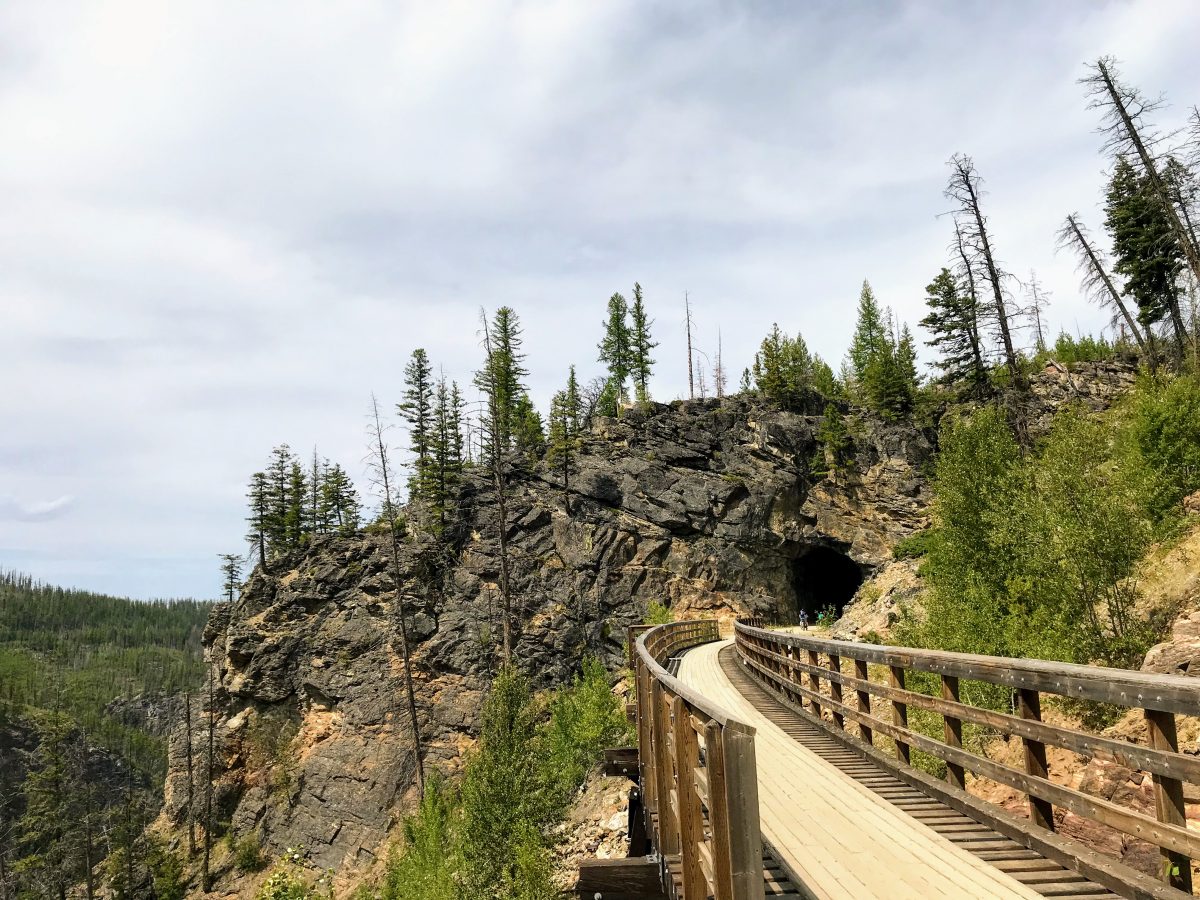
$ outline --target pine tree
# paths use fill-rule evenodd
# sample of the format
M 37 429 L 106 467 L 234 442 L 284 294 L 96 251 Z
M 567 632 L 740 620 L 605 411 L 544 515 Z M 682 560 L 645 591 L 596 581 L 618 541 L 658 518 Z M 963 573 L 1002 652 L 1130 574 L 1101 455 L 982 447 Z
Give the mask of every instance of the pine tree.
M 967 292 L 960 292 L 959 287 L 950 271 L 944 267 L 926 288 L 926 304 L 930 311 L 920 323 L 933 337 L 925 343 L 939 351 L 939 359 L 933 364 L 944 373 L 944 380 L 949 384 L 963 384 L 973 391 L 983 390 L 987 382 L 987 372 L 983 360 L 978 329 L 978 312 L 975 299 Z
M 438 514 L 438 533 L 446 528 L 448 513 L 452 512 L 463 467 L 463 441 L 461 431 L 462 402 L 456 383 L 448 387 L 445 377 L 440 377 L 435 391 L 434 414 L 434 438 L 432 446 L 433 476 L 431 500 Z
M 293 504 L 291 494 L 292 482 L 292 471 L 295 461 L 289 446 L 284 443 L 272 449 L 271 460 L 266 473 L 268 489 L 269 512 L 265 522 L 268 553 L 272 555 L 284 552 L 290 547 L 289 519 Z
M 565 391 L 564 403 L 570 429 L 573 433 L 579 434 L 582 430 L 584 424 L 583 405 L 580 390 L 577 379 L 575 366 L 571 364 Z
M 306 502 L 308 494 L 305 470 L 298 459 L 293 459 L 289 476 L 289 485 L 287 493 L 287 509 L 285 523 L 286 546 L 289 550 L 303 546 L 309 533 Z
M 409 427 L 409 448 L 413 458 L 411 475 L 408 481 L 409 494 L 413 499 L 428 500 L 432 490 L 433 468 L 432 450 L 434 439 L 434 409 L 432 368 L 424 349 L 418 348 L 412 352 L 410 361 L 404 371 L 405 384 L 402 402 L 396 407 L 399 414 Z
M 822 449 L 822 460 L 824 466 L 836 476 L 846 466 L 852 444 L 847 426 L 839 408 L 834 403 L 827 403 L 821 421 L 816 432 L 816 438 Z
M 857 322 L 849 353 L 853 386 L 860 401 L 880 412 L 890 415 L 901 414 L 911 408 L 917 384 L 914 341 L 906 325 L 898 332 L 892 311 L 880 309 L 868 282 L 864 281 L 860 297 Z
M 653 323 L 648 317 L 644 306 L 642 290 L 639 283 L 635 283 L 633 293 L 633 302 L 630 312 L 631 327 L 630 331 L 631 361 L 631 371 L 635 387 L 635 397 L 638 403 L 644 404 L 649 401 L 648 382 L 655 361 L 649 353 L 659 344 L 651 340 L 650 327 Z
M 338 463 L 326 468 L 326 474 L 322 487 L 322 506 L 326 509 L 330 524 L 339 534 L 346 535 L 355 533 L 359 527 L 361 516 L 361 508 L 356 489 L 346 473 Z
M 617 394 L 618 403 L 626 399 L 626 381 L 633 367 L 634 357 L 631 334 L 627 321 L 628 307 L 625 299 L 620 293 L 614 293 L 608 302 L 608 315 L 604 324 L 605 334 L 599 345 L 599 361 L 605 363 Z M 647 361 L 647 378 L 649 370 L 649 361 Z
M 1133 297 L 1139 308 L 1138 319 L 1150 330 L 1154 324 L 1166 318 L 1171 320 L 1177 360 L 1182 357 L 1186 331 L 1180 307 L 1178 276 L 1183 266 L 1183 252 L 1156 194 L 1150 189 L 1145 176 L 1140 176 L 1123 156 L 1117 162 L 1108 188 L 1105 224 L 1112 238 L 1115 258 L 1114 272 L 1125 277 L 1125 291 Z
M 270 500 L 270 489 L 267 476 L 264 472 L 257 472 L 252 475 L 247 497 L 250 505 L 250 513 L 247 519 L 250 527 L 246 539 L 257 550 L 260 566 L 265 573 L 267 569 L 267 545 L 271 511 Z
M 860 294 L 856 325 L 849 353 L 856 385 L 861 389 L 865 389 L 869 382 L 876 377 L 879 361 L 885 353 L 887 336 L 884 326 L 883 315 L 868 282 L 864 280 Z
M 76 882 L 78 869 L 73 846 L 71 795 L 72 788 L 68 752 L 72 726 L 68 718 L 56 709 L 38 721 L 39 740 L 32 764 L 24 782 L 25 811 L 18 823 L 18 849 L 22 854 L 12 868 L 30 884 L 42 885 L 47 895 L 65 900 L 68 888 Z
M 508 464 L 506 456 L 512 445 L 518 400 L 525 392 L 520 379 L 528 372 L 522 367 L 520 328 L 515 312 L 510 307 L 500 307 L 490 325 L 481 310 L 485 353 L 484 366 L 476 373 L 475 384 L 484 395 L 483 450 L 491 476 L 495 504 L 500 557 L 500 586 L 502 605 L 502 653 L 505 664 L 510 662 L 512 653 L 512 605 L 508 540 Z
M 524 392 L 518 400 L 514 421 L 515 429 L 514 433 L 515 447 L 518 451 L 535 458 L 541 456 L 545 449 L 545 433 L 542 419 L 528 394 Z
M 559 468 L 562 475 L 564 508 L 569 515 L 571 511 L 569 487 L 572 462 L 578 443 L 578 410 L 573 412 L 568 390 L 562 390 L 555 393 L 551 401 L 549 431 L 549 447 L 547 459 L 550 464 Z M 574 380 L 574 370 L 572 366 L 571 379 Z
M 328 509 L 324 502 L 324 483 L 327 477 L 328 459 L 323 462 L 319 459 L 316 448 L 314 446 L 311 461 L 308 480 L 308 507 L 306 511 L 306 518 L 309 531 L 313 534 L 326 534 L 329 529 Z
M 233 554 L 221 554 L 222 591 L 225 595 L 227 602 L 232 603 L 237 597 L 241 582 L 241 558 Z

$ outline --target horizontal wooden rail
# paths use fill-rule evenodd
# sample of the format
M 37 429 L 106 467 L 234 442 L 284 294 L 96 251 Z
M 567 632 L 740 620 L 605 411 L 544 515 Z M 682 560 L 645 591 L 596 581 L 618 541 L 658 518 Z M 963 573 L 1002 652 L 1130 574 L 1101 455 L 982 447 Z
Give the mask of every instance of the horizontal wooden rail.
M 665 666 L 684 649 L 720 639 L 715 619 L 673 623 L 629 632 L 636 683 L 636 717 L 643 802 L 654 845 L 662 857 L 665 886 L 683 900 L 763 900 L 764 885 L 753 728 L 741 722 L 670 674 Z M 680 881 L 674 885 L 666 863 L 679 863 Z
M 1127 896 L 1189 896 L 1191 889 L 1191 859 L 1200 858 L 1200 833 L 1188 829 L 1185 816 L 1183 782 L 1200 784 L 1200 759 L 1179 752 L 1175 728 L 1175 714 L 1200 715 L 1200 680 L 1042 661 L 1010 659 L 830 640 L 764 629 L 759 622 L 745 621 L 736 624 L 737 650 L 749 671 L 785 700 L 815 716 L 836 733 L 854 722 L 860 742 L 872 746 L 878 734 L 892 739 L 899 768 L 911 767 L 910 751 L 921 751 L 946 762 L 948 784 L 961 791 L 965 771 L 1014 788 L 1028 799 L 1027 847 L 1046 845 L 1035 834 L 1040 828 L 1053 833 L 1055 806 L 1161 848 L 1163 885 L 1147 894 L 1145 877 L 1116 861 L 1101 871 L 1089 863 L 1086 875 Z M 1047 746 L 1060 747 L 1087 758 L 1103 759 L 1152 775 L 1157 815 L 1150 815 L 1051 781 L 1046 752 Z M 1040 700 L 1044 694 L 1120 705 L 1143 710 L 1150 740 L 1144 745 L 1110 739 L 1042 721 Z M 1017 768 L 986 757 L 962 745 L 963 722 L 1022 739 L 1024 768 Z M 960 679 L 1011 688 L 1014 714 L 983 708 L 964 702 Z M 927 710 L 942 717 L 942 740 L 916 730 L 908 722 L 912 709 Z M 928 685 L 937 695 L 914 690 L 909 672 L 940 676 Z M 886 671 L 886 682 L 871 679 L 869 663 Z M 854 660 L 854 675 L 843 670 L 846 660 Z M 853 690 L 857 703 L 844 699 Z

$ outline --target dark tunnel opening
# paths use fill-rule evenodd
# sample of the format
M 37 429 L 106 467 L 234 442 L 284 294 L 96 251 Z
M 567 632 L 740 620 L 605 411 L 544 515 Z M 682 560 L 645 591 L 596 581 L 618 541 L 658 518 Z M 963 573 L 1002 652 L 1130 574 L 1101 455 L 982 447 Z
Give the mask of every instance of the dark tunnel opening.
M 805 612 L 810 623 L 815 623 L 819 614 L 828 607 L 833 607 L 836 615 L 840 615 L 864 580 L 864 573 L 860 566 L 843 553 L 825 546 L 816 546 L 809 549 L 794 561 L 792 581 L 797 603 L 796 613 Z

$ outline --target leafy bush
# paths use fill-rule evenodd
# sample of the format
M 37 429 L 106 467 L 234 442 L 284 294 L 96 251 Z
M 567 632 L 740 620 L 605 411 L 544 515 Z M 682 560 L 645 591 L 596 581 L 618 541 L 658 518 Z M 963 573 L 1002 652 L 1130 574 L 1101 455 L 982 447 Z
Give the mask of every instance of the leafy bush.
M 1113 344 L 1102 337 L 1098 338 L 1088 335 L 1084 335 L 1077 339 L 1065 332 L 1060 332 L 1054 345 L 1053 357 L 1057 362 L 1065 364 L 1081 362 L 1093 362 L 1113 359 L 1116 355 L 1116 349 Z
M 326 871 L 310 881 L 303 865 L 304 853 L 290 848 L 278 862 L 275 871 L 270 874 L 255 896 L 255 900 L 333 900 L 332 874 Z
M 899 560 L 920 558 L 926 555 L 930 549 L 933 533 L 930 528 L 913 533 L 898 541 L 893 548 L 892 555 L 894 559 Z
M 648 625 L 660 625 L 670 623 L 674 621 L 674 615 L 672 611 L 669 607 L 651 599 L 648 603 L 644 623 Z
M 262 852 L 261 844 L 255 834 L 249 834 L 232 845 L 234 864 L 238 871 L 243 874 L 260 871 L 266 866 L 267 861 Z
M 479 744 L 467 760 L 458 794 L 437 778 L 429 780 L 419 812 L 403 822 L 404 843 L 391 857 L 381 883 L 359 893 L 363 900 L 452 900 L 481 897 L 497 900 L 553 900 L 560 895 L 552 883 L 551 828 L 561 821 L 570 799 L 605 746 L 630 739 L 619 701 L 609 689 L 607 673 L 599 663 L 589 659 L 573 683 L 543 702 L 531 694 L 527 678 L 509 667 L 499 673 L 484 704 Z
M 591 658 L 584 660 L 581 674 L 575 678 L 570 688 L 559 692 L 550 703 L 550 719 L 542 735 L 551 761 L 551 770 L 559 784 L 559 793 L 568 796 L 577 789 L 606 747 L 623 746 L 633 740 L 632 729 L 620 701 L 612 692 L 607 672 L 598 660 Z
M 1135 615 L 1137 588 L 1132 576 L 1153 535 L 1155 517 L 1149 506 L 1140 458 L 1120 451 L 1122 425 L 1068 408 L 1058 414 L 1050 434 L 1038 449 L 1023 455 L 998 410 L 987 408 L 944 430 L 935 479 L 934 530 L 930 532 L 924 570 L 933 587 L 925 601 L 926 616 L 919 623 L 905 617 L 896 636 L 902 641 L 957 651 L 1136 667 L 1164 624 Z M 1003 702 L 1001 690 L 993 700 Z
M 1167 519 L 1177 512 L 1183 498 L 1200 488 L 1200 378 L 1190 376 L 1164 381 L 1144 380 L 1133 394 L 1130 406 L 1130 435 L 1136 455 L 1145 466 L 1149 480 L 1149 505 L 1152 515 L 1159 519 Z

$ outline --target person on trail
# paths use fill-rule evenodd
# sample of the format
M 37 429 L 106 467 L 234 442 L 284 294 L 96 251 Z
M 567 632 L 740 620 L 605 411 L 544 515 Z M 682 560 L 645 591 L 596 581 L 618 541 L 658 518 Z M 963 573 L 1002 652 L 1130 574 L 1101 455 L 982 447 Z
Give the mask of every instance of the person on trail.
M 803 630 L 808 630 L 808 621 L 807 612 L 802 610 L 800 613 L 799 619 L 800 625 Z

